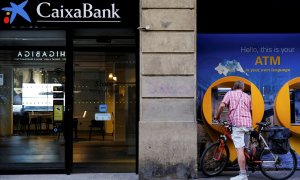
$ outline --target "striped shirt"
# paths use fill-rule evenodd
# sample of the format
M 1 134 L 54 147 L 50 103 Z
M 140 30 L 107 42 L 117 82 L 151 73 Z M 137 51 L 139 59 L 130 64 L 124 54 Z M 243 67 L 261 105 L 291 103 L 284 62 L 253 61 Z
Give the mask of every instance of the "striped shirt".
M 228 117 L 229 123 L 236 127 L 252 127 L 252 122 L 251 113 L 252 107 L 251 98 L 250 96 L 239 89 L 231 91 L 230 91 L 226 93 L 222 101 L 228 108 L 229 110 Z

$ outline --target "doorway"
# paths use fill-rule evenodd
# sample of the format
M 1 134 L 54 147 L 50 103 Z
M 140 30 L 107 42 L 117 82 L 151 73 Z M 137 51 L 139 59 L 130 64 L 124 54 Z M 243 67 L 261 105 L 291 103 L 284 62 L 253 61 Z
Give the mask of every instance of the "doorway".
M 92 28 L 88 29 L 72 29 L 72 61 L 67 58 L 67 52 L 66 30 L 30 30 L 0 31 L 0 172 L 25 171 L 35 173 L 39 170 L 48 172 L 52 170 L 65 172 L 73 164 L 73 172 L 136 172 L 137 168 L 137 83 L 136 79 L 137 63 L 137 57 L 136 32 L 131 29 L 98 29 Z M 64 121 L 66 109 L 65 110 L 67 96 L 73 104 L 73 121 Z M 65 88 L 68 78 L 66 73 L 73 73 L 73 97 Z M 73 72 L 66 70 L 69 63 L 73 62 Z M 69 149 L 69 139 L 73 139 L 72 149 Z M 66 132 L 69 136 L 73 131 L 73 138 L 65 138 Z M 73 123 L 67 126 L 62 122 Z M 66 131 L 72 129 L 70 134 Z M 71 162 L 69 156 L 73 157 Z
M 73 116 L 77 125 L 77 137 L 74 137 L 73 144 L 73 172 L 136 172 L 137 146 L 137 116 L 136 118 L 137 111 L 136 60 L 136 37 L 133 31 L 128 30 L 102 29 L 95 30 L 83 29 L 74 32 L 74 72 L 73 76 L 74 80 L 74 102 L 73 106 L 74 110 Z

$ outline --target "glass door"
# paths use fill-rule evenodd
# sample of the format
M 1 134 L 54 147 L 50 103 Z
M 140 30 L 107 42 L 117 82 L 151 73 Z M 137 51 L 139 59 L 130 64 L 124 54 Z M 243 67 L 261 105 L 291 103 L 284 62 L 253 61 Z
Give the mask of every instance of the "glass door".
M 64 92 L 66 52 L 65 51 L 65 31 L 31 30 L 17 30 L 15 31 L 1 31 L 0 34 L 0 171 L 31 170 L 60 169 L 65 169 L 65 143 L 62 126 L 63 119 L 58 118 L 64 116 L 64 102 L 65 96 Z M 58 101 L 62 106 L 56 106 Z
M 76 49 L 74 53 L 74 111 L 73 116 L 76 117 L 77 129 L 77 135 L 73 143 L 73 152 L 74 172 L 136 172 L 136 166 L 137 148 L 136 139 L 137 135 L 136 130 L 137 125 L 136 110 L 136 60 L 134 35 L 130 36 L 123 32 L 117 32 L 114 30 L 99 30 L 96 37 L 91 34 L 81 34 L 82 36 L 74 38 L 74 48 Z M 113 35 L 114 31 L 120 36 Z M 101 37 L 101 33 L 106 34 Z

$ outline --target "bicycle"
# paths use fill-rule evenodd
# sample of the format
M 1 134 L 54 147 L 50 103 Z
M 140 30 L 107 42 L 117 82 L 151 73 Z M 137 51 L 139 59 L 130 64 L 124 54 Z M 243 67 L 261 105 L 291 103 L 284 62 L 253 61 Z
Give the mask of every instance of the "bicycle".
M 276 154 L 272 152 L 263 136 L 262 132 L 268 132 L 267 127 L 271 125 L 271 123 L 262 122 L 257 124 L 259 129 L 250 131 L 250 140 L 248 146 L 244 151 L 246 160 L 248 167 L 254 172 L 258 167 L 263 174 L 263 175 L 271 179 L 278 180 L 282 180 L 291 177 L 294 173 L 297 167 L 297 161 L 295 153 L 291 147 L 289 152 L 285 154 Z M 200 168 L 204 175 L 211 177 L 220 174 L 225 168 L 229 160 L 230 154 L 228 147 L 226 144 L 227 140 L 231 138 L 231 133 L 232 127 L 225 120 L 220 127 L 224 127 L 225 128 L 224 132 L 220 136 L 218 140 L 207 147 L 204 151 L 201 157 L 200 162 Z

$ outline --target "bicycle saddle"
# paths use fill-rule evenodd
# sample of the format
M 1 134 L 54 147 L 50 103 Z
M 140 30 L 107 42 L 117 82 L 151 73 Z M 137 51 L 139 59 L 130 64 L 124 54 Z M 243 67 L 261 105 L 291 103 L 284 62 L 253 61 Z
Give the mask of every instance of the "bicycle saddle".
M 266 127 L 272 124 L 269 122 L 259 122 L 261 123 L 256 123 L 256 125 L 258 125 L 262 127 Z

